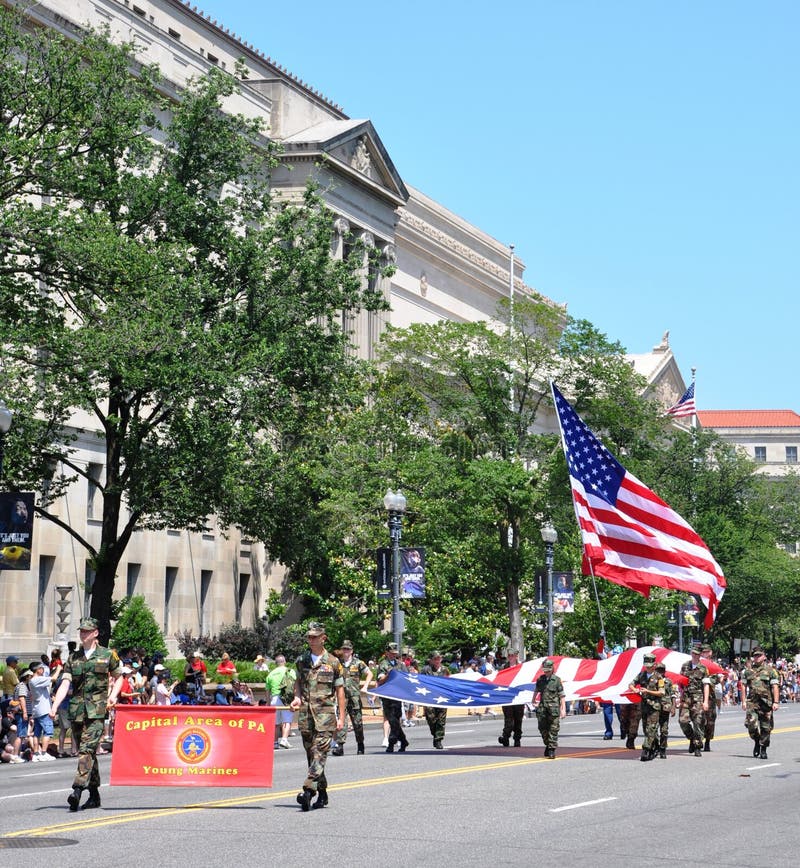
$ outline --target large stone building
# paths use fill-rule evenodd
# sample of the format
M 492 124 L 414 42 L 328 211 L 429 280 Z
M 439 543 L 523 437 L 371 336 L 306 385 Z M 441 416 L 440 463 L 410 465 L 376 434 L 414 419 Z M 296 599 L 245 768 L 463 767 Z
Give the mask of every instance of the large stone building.
M 115 39 L 135 42 L 141 61 L 159 64 L 167 93 L 178 94 L 188 81 L 215 66 L 233 72 L 237 61 L 243 58 L 247 71 L 239 94 L 228 101 L 229 110 L 267 119 L 272 137 L 283 143 L 284 169 L 275 172 L 275 185 L 289 193 L 302 189 L 308 176 L 314 174 L 336 218 L 337 255 L 345 255 L 346 239 L 354 234 L 397 268 L 392 278 L 378 278 L 392 312 L 361 314 L 346 322 L 360 354 L 369 358 L 388 319 L 400 326 L 443 319 L 470 321 L 493 318 L 499 300 L 511 292 L 529 292 L 523 281 L 524 264 L 509 248 L 403 182 L 369 119 L 350 119 L 343 110 L 195 7 L 178 0 L 44 0 L 35 4 L 7 2 L 24 8 L 33 23 L 80 39 L 81 28 L 107 26 Z M 283 572 L 258 543 L 244 539 L 234 529 L 218 527 L 212 522 L 205 533 L 135 531 L 121 564 L 115 597 L 142 593 L 155 612 L 173 653 L 176 631 L 212 633 L 228 622 L 252 623 L 261 614 L 269 588 L 283 590 Z M 0 651 L 39 652 L 62 633 L 73 633 L 78 619 L 89 610 L 92 577 L 86 551 L 55 523 L 36 520 L 30 573 L 0 571 Z M 53 506 L 53 512 L 95 544 L 99 539 L 98 488 L 104 481 L 104 448 L 89 419 L 74 419 L 81 431 L 73 458 L 88 470 L 86 482 L 72 485 L 67 496 Z

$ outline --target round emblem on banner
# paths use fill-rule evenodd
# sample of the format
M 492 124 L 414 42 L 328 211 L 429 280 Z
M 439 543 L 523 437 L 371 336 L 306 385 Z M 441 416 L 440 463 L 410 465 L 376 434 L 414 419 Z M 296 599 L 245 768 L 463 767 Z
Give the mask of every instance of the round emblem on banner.
M 176 742 L 176 751 L 179 757 L 184 761 L 190 763 L 196 763 L 201 762 L 209 755 L 211 748 L 211 740 L 206 732 L 196 728 L 192 728 L 181 733 Z

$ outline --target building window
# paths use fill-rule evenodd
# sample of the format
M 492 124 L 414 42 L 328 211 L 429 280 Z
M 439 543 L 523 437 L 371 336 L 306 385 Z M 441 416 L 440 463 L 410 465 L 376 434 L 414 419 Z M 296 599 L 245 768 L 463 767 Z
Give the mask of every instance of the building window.
M 102 510 L 99 504 L 100 497 L 99 496 L 103 465 L 98 463 L 89 463 L 87 467 L 88 486 L 87 491 L 87 519 L 93 519 L 102 517 Z
M 755 446 L 754 449 L 754 453 L 755 461 L 761 463 L 766 463 L 766 447 L 762 446 Z
M 791 464 L 796 464 L 798 460 L 797 455 L 797 446 L 785 446 L 786 456 L 786 463 Z
M 44 632 L 45 610 L 45 600 L 49 587 L 55 561 L 55 558 L 50 556 L 40 556 L 39 561 L 38 588 L 36 628 L 38 633 Z
M 242 609 L 246 598 L 250 583 L 250 574 L 246 573 L 240 573 L 239 578 L 238 591 L 236 601 L 236 621 L 241 622 Z
M 127 568 L 126 593 L 127 597 L 132 597 L 135 593 L 141 567 L 141 565 L 137 563 L 128 563 Z
M 200 599 L 200 621 L 199 628 L 200 636 L 205 634 L 207 627 L 207 612 L 209 593 L 212 581 L 213 571 L 209 570 L 201 570 L 201 576 Z
M 165 576 L 164 600 L 163 633 L 169 634 L 169 614 L 170 605 L 176 583 L 178 571 L 177 567 L 166 567 Z

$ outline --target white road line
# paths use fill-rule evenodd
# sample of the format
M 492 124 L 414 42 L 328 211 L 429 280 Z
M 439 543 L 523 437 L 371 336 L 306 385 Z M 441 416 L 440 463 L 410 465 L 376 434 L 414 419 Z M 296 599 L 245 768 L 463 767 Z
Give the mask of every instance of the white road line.
M 56 790 L 22 793 L 4 796 L 0 796 L 0 801 L 38 796 L 51 795 L 61 793 L 68 792 L 72 789 L 68 787 L 69 788 L 56 789 Z
M 775 762 L 767 764 L 751 767 L 746 768 L 746 771 L 758 770 L 773 767 L 779 766 L 780 763 Z
M 563 806 L 558 808 L 550 809 L 550 812 L 555 813 L 598 804 L 615 800 L 618 798 L 616 797 L 608 797 L 600 799 Z

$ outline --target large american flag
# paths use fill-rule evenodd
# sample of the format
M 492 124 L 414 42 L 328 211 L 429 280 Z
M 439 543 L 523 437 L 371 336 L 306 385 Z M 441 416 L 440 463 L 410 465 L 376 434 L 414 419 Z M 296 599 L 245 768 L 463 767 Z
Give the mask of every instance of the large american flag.
M 404 673 L 392 671 L 384 683 L 368 692 L 378 696 L 421 705 L 451 708 L 485 708 L 490 706 L 524 704 L 532 701 L 535 681 L 541 675 L 544 658 L 540 657 L 486 676 L 470 670 L 445 678 Z M 631 682 L 643 668 L 644 654 L 653 653 L 658 662 L 665 664 L 668 677 L 677 685 L 684 685 L 688 679 L 680 675 L 681 666 L 692 659 L 689 655 L 661 647 L 648 646 L 625 650 L 620 654 L 601 660 L 553 656 L 555 674 L 562 679 L 567 700 L 591 699 L 622 704 L 640 702 L 640 696 L 627 690 Z M 712 674 L 725 672 L 722 667 L 710 661 L 702 660 Z
M 666 411 L 667 415 L 676 418 L 690 417 L 695 415 L 696 410 L 695 401 L 695 384 L 692 383 L 677 403 L 671 407 Z
M 726 586 L 725 576 L 704 542 L 685 520 L 620 464 L 578 415 L 553 383 L 551 385 L 569 472 L 574 504 L 583 542 L 583 573 L 599 576 L 649 597 L 652 585 L 696 595 L 705 601 L 707 608 L 705 627 L 711 627 Z

